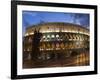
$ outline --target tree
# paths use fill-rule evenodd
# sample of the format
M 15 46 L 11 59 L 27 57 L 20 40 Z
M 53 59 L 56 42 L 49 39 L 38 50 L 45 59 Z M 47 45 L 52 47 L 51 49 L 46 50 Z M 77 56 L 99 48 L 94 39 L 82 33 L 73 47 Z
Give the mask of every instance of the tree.
M 35 29 L 32 41 L 32 53 L 31 57 L 32 55 L 32 60 L 37 60 L 39 53 L 40 53 L 39 46 L 42 35 L 43 34 L 39 32 L 39 29 L 38 31 Z

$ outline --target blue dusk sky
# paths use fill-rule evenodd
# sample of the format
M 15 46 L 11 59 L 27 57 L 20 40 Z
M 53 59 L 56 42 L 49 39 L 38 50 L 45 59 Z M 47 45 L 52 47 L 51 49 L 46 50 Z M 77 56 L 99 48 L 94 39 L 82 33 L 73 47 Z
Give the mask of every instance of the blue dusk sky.
M 60 22 L 71 23 L 81 25 L 84 27 L 88 28 L 89 30 L 89 25 L 90 19 L 89 14 L 75 13 L 70 13 L 56 12 L 47 12 L 33 11 L 22 11 L 22 21 L 23 35 L 25 33 L 25 29 L 28 27 L 33 26 L 31 25 L 35 25 L 45 22 L 43 23 L 50 22 Z

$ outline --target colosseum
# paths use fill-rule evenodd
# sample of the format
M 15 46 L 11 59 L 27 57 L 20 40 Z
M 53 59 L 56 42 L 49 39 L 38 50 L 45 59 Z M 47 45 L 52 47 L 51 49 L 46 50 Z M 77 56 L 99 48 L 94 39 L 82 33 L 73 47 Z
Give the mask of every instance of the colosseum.
M 89 65 L 89 33 L 89 29 L 86 28 L 82 26 L 70 23 L 56 22 L 47 22 L 49 23 L 44 23 L 31 26 L 27 28 L 25 34 L 23 38 L 23 68 L 29 68 L 46 67 L 52 67 L 73 66 L 85 66 Z M 35 41 L 33 37 L 34 37 L 36 33 L 38 34 L 42 34 L 39 36 L 40 35 L 35 36 L 37 37 Z M 32 59 L 35 58 L 34 60 Z

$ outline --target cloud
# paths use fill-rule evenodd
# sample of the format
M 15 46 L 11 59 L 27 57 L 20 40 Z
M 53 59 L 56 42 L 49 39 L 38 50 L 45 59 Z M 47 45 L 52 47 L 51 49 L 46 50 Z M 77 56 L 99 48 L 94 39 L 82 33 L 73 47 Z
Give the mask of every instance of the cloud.
M 23 24 L 26 24 L 26 26 L 24 25 L 26 27 L 30 25 L 33 25 L 38 24 L 42 22 L 65 22 L 77 24 L 84 26 L 89 26 L 89 15 L 88 14 L 76 13 L 66 13 L 58 12 L 60 13 L 56 12 L 45 12 L 31 11 L 23 11 L 23 21 L 24 19 Z
M 23 13 L 21 14 L 25 15 L 29 15 L 33 17 L 39 15 L 35 12 L 33 12 L 23 11 Z

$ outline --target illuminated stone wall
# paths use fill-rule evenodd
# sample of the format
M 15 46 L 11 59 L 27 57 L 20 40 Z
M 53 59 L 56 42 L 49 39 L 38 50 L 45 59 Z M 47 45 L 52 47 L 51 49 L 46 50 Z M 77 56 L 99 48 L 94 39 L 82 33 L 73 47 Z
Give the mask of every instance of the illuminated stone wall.
M 43 24 L 35 25 L 29 28 L 27 28 L 24 38 L 23 47 L 23 54 L 25 54 L 25 57 L 28 58 L 28 55 L 29 57 L 31 53 L 32 55 L 32 38 L 34 34 L 34 30 L 39 30 L 43 35 L 40 41 L 40 47 L 39 45 L 40 52 L 40 56 L 39 54 L 38 59 L 42 60 L 57 59 L 61 59 L 59 58 L 65 59 L 63 58 L 68 58 L 72 59 L 72 60 L 73 61 L 74 61 L 76 62 L 71 62 L 71 61 L 71 60 L 69 62 L 72 64 L 67 63 L 70 65 L 78 65 L 87 64 L 85 63 L 89 64 L 89 30 L 84 28 L 84 27 L 78 25 L 63 23 L 47 23 Z M 83 54 L 84 53 L 86 54 Z M 82 55 L 84 56 L 81 56 Z

